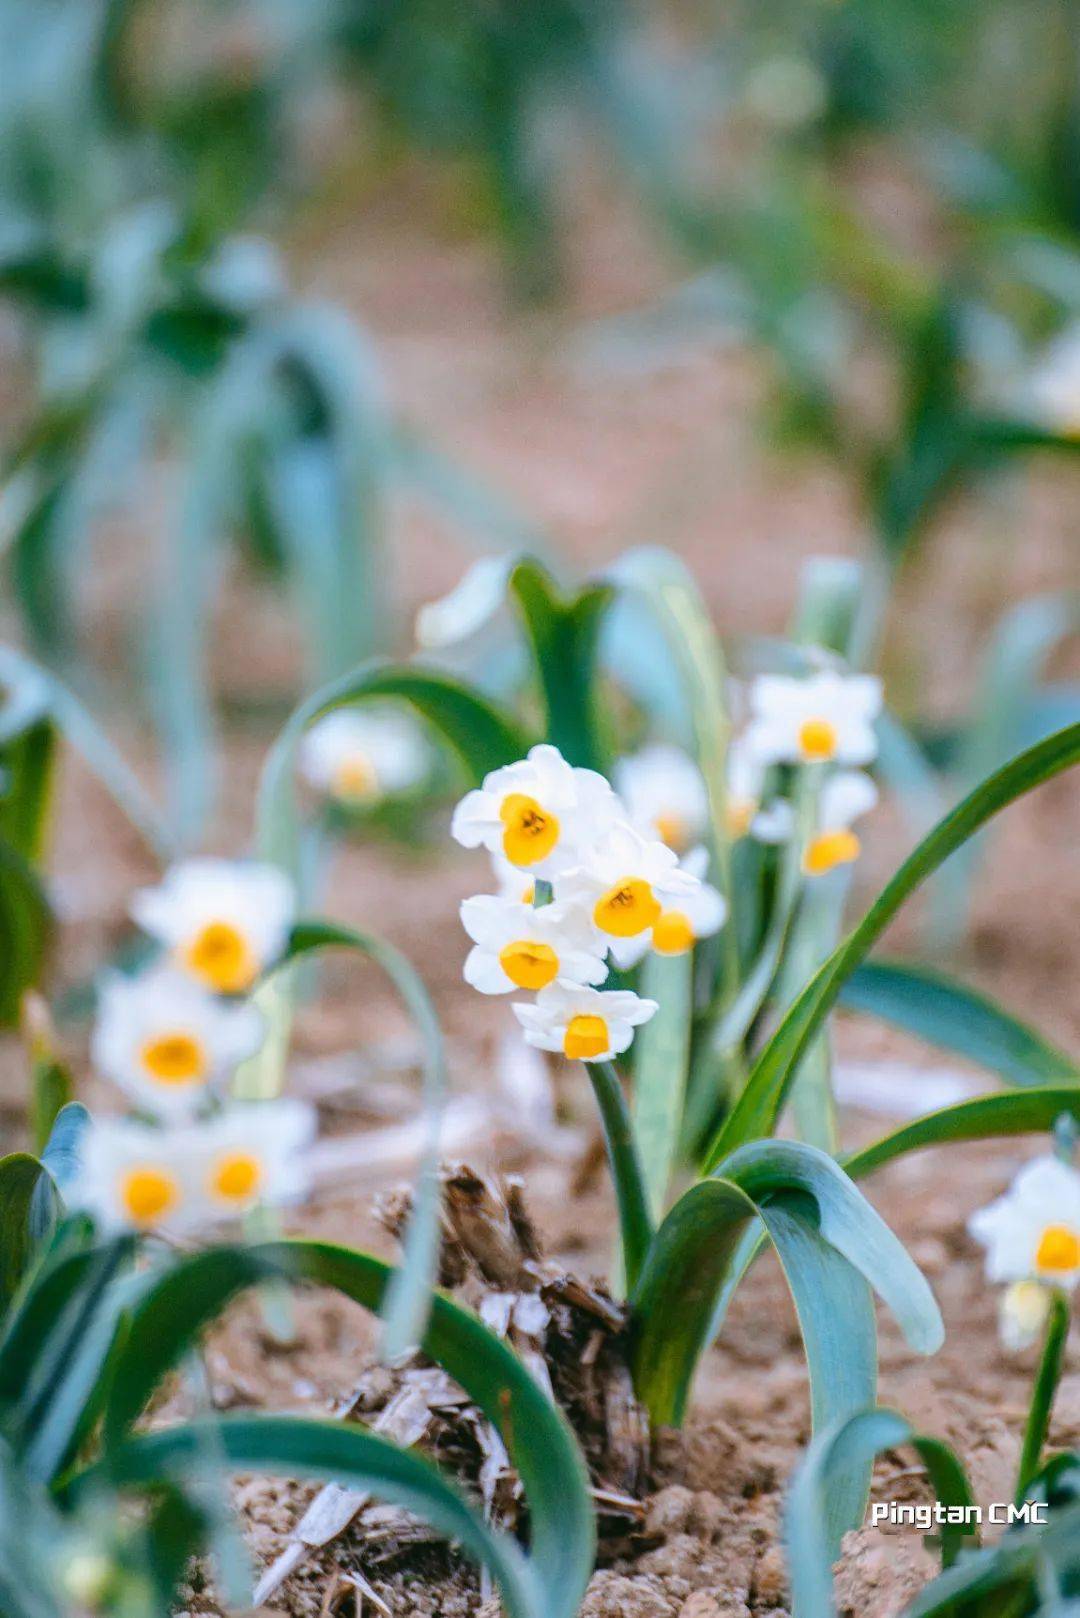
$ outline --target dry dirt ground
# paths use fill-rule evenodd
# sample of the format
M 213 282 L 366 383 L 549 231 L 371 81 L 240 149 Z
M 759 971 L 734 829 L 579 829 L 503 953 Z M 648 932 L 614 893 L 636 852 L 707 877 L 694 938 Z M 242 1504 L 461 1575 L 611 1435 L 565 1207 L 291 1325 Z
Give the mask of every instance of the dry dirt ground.
M 762 449 L 753 420 L 761 379 L 736 355 L 702 354 L 653 374 L 597 375 L 575 362 L 572 336 L 582 320 L 630 307 L 668 272 L 634 227 L 616 219 L 601 232 L 571 232 L 568 309 L 558 318 L 513 309 L 492 254 L 472 243 L 437 245 L 406 199 L 375 206 L 365 237 L 313 231 L 299 258 L 311 290 L 345 299 L 372 328 L 392 398 L 411 422 L 508 494 L 584 565 L 605 562 L 630 540 L 673 544 L 693 567 L 725 633 L 780 631 L 791 606 L 800 557 L 859 548 L 859 516 L 837 476 L 815 463 L 780 463 Z M 594 1576 L 585 1611 L 594 1618 L 742 1618 L 788 1611 L 778 1526 L 784 1483 L 808 1435 L 808 1393 L 794 1317 L 775 1266 L 766 1258 L 739 1292 L 720 1345 L 706 1356 L 685 1433 L 658 1438 L 648 1513 L 626 1555 Z M 931 1278 L 947 1323 L 946 1347 L 928 1362 L 910 1355 L 887 1318 L 882 1320 L 882 1398 L 959 1446 L 983 1500 L 1006 1496 L 1031 1374 L 1030 1357 L 1005 1357 L 965 1219 L 1001 1189 L 1029 1147 L 1005 1144 L 918 1157 L 881 1172 L 866 1189 Z M 893 659 L 898 686 L 935 714 L 962 712 L 988 626 L 1011 599 L 1070 581 L 1077 485 L 1056 472 L 1002 486 L 979 512 L 961 508 L 903 589 L 893 615 Z M 1009 813 L 990 847 L 969 945 L 951 967 L 991 990 L 1073 1051 L 1080 1050 L 1080 1014 L 1074 993 L 1077 902 L 1080 898 L 1077 792 L 1064 780 Z M 382 844 L 344 847 L 335 864 L 332 911 L 342 921 L 376 926 L 408 951 L 430 984 L 446 1026 L 457 1090 L 490 1095 L 508 1012 L 469 994 L 459 977 L 465 947 L 454 915 L 460 898 L 484 883 L 480 862 L 456 852 L 419 852 Z M 209 1364 L 221 1402 L 326 1411 L 352 1386 L 370 1350 L 370 1330 L 353 1307 L 323 1296 L 300 1301 L 294 1343 L 269 1340 L 252 1308 L 240 1307 L 210 1345 Z M 395 1096 L 393 1059 L 408 1031 L 373 973 L 334 966 L 298 1032 L 296 1091 L 323 1095 L 325 1130 L 334 1137 L 387 1123 L 365 1090 L 371 1074 Z M 126 896 L 153 871 L 136 838 L 73 762 L 65 765 L 54 867 L 66 919 L 58 976 L 77 984 L 123 936 Z M 612 1207 L 601 1175 L 581 1184 L 577 1146 L 590 1129 L 587 1096 L 569 1079 L 559 1092 L 561 1133 L 553 1147 L 499 1124 L 467 1146 L 477 1166 L 521 1171 L 548 1252 L 585 1275 L 605 1272 L 611 1251 Z M 861 1530 L 847 1545 L 839 1581 L 842 1611 L 868 1618 L 893 1615 L 931 1567 L 915 1533 Z M 233 695 L 289 686 L 279 606 L 239 586 L 223 611 L 217 673 Z M 471 1612 L 480 1599 L 472 1580 L 431 1549 L 366 1572 L 393 1614 Z M 322 1187 L 299 1223 L 305 1231 L 389 1251 L 370 1206 L 402 1168 L 365 1166 Z M 405 612 L 454 581 L 464 554 L 430 516 L 395 512 L 395 567 Z M 249 832 L 251 787 L 267 736 L 253 721 L 228 736 L 225 806 L 215 836 L 222 850 L 241 851 Z M 252 1480 L 237 1491 L 257 1565 L 276 1554 L 310 1492 Z M 881 1030 L 841 1017 L 836 1040 L 844 1061 L 897 1060 L 930 1070 L 941 1059 Z M 332 1584 L 336 1551 L 316 1557 L 273 1601 L 274 1612 L 318 1614 Z M 875 889 L 909 839 L 888 808 L 870 832 L 856 906 Z M 1080 1363 L 1071 1353 L 1051 1435 L 1056 1444 L 1080 1442 Z M 875 1475 L 878 1495 L 920 1490 L 909 1456 L 889 1456 Z M 849 1139 L 866 1139 L 889 1122 L 851 1112 L 844 1120 Z M 16 1103 L 17 1061 L 4 1062 L 8 1107 Z M 215 1610 L 211 1596 L 193 1592 L 192 1610 Z M 917 946 L 907 918 L 893 942 Z

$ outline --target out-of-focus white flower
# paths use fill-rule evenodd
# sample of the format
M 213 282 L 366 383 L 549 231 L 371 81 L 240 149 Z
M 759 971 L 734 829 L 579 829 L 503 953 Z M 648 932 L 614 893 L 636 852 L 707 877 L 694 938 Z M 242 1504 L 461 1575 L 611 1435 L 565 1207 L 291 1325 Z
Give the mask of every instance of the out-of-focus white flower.
M 300 757 L 301 771 L 312 787 L 343 804 L 354 807 L 370 804 L 387 795 L 406 791 L 424 778 L 429 762 L 428 746 L 416 722 L 405 712 L 354 707 L 332 711 L 309 728 L 303 739 Z
M 1026 1280 L 1013 1283 L 1002 1293 L 999 1305 L 999 1329 L 1001 1338 L 1006 1348 L 1013 1352 L 1018 1352 L 1029 1346 L 1041 1337 L 1049 1315 L 1052 1293 L 1050 1288 L 1038 1281 Z
M 758 841 L 773 843 L 785 842 L 791 837 L 794 826 L 794 818 L 791 806 L 785 799 L 777 798 L 766 804 L 761 803 L 768 765 L 746 743 L 745 738 L 739 736 L 730 744 L 727 757 L 727 833 L 732 842 L 751 834 Z
M 587 1061 L 602 1061 L 624 1052 L 631 1044 L 635 1028 L 648 1021 L 658 1009 L 658 1003 L 625 990 L 604 991 L 557 982 L 540 992 L 535 1004 L 513 1004 L 513 1010 L 524 1030 L 526 1043 L 540 1049 L 560 1052 L 569 1058 Z
M 461 906 L 461 921 L 475 945 L 466 960 L 464 974 L 466 981 L 481 993 L 496 994 L 518 989 L 539 991 L 558 979 L 577 984 L 599 984 L 606 978 L 605 947 L 582 907 L 558 902 L 537 908 L 523 902 L 487 894 L 466 899 Z
M 632 824 L 647 836 L 657 838 L 681 854 L 706 831 L 708 820 L 708 796 L 704 779 L 695 761 L 678 747 L 656 744 L 621 759 L 615 767 L 614 784 Z
M 0 744 L 19 734 L 42 717 L 48 710 L 50 703 L 50 690 L 47 676 L 10 647 L 0 647 Z
M 843 864 L 854 862 L 861 850 L 860 839 L 851 828 L 854 821 L 871 811 L 877 804 L 879 795 L 874 781 L 862 771 L 837 771 L 825 780 L 819 796 L 817 810 L 817 831 L 808 841 L 802 855 L 802 867 L 805 874 L 812 876 L 823 875 Z
M 627 940 L 649 933 L 665 908 L 677 908 L 701 887 L 699 879 L 680 867 L 676 853 L 658 840 L 646 840 L 628 825 L 615 824 L 600 842 L 587 852 L 581 865 L 567 872 L 559 881 L 559 897 L 586 904 L 595 925 L 610 945 L 612 940 Z
M 81 1139 L 78 1170 L 64 1191 L 68 1207 L 88 1211 L 103 1231 L 129 1230 L 174 1233 L 198 1222 L 198 1198 L 193 1194 L 187 1129 L 168 1130 L 127 1119 L 94 1118 Z
M 212 996 L 193 980 L 167 968 L 150 970 L 133 979 L 114 973 L 103 984 L 91 1048 L 92 1059 L 100 1072 L 125 1091 L 134 1103 L 165 1119 L 191 1115 L 239 1064 L 257 1051 L 266 1032 L 261 1014 L 251 1004 L 226 1002 Z
M 135 895 L 130 909 L 136 922 L 171 951 L 175 965 L 218 993 L 246 992 L 283 950 L 295 913 L 295 893 L 289 878 L 275 866 L 253 862 L 237 862 L 212 858 L 195 858 L 170 868 L 159 887 L 142 890 Z
M 241 1216 L 257 1204 L 281 1206 L 304 1198 L 310 1186 L 308 1151 L 315 1133 L 315 1115 L 312 1107 L 288 1098 L 279 1100 L 236 1104 L 201 1127 L 194 1145 L 199 1198 L 207 1220 Z
M 618 966 L 625 970 L 637 964 L 651 948 L 662 955 L 678 955 L 692 949 L 696 942 L 717 932 L 724 922 L 727 911 L 726 901 L 720 891 L 705 881 L 708 865 L 708 850 L 702 846 L 690 851 L 681 861 L 681 869 L 696 879 L 696 887 L 660 911 L 650 930 L 634 938 L 609 940 L 611 955 Z
M 1080 1173 L 1055 1157 L 1045 1156 L 1025 1164 L 1004 1196 L 973 1214 L 967 1225 L 972 1236 L 986 1248 L 986 1275 L 991 1282 L 1039 1280 L 1071 1291 L 1080 1277 Z
M 483 557 L 469 567 L 456 585 L 448 594 L 421 607 L 416 615 L 415 630 L 417 644 L 424 650 L 437 650 L 458 643 L 474 634 L 493 617 L 503 602 L 512 558 L 500 557 Z
M 1064 436 L 1080 438 L 1080 320 L 1071 323 L 1051 341 L 1017 389 L 1017 407 L 1041 425 Z
M 602 835 L 620 808 L 608 781 L 595 771 L 571 767 L 554 746 L 541 743 L 530 750 L 527 758 L 489 773 L 481 787 L 466 794 L 454 811 L 451 827 L 452 836 L 466 848 L 482 846 L 505 857 L 511 864 L 545 879 L 574 861 L 580 849 Z
M 840 674 L 828 671 L 802 679 L 779 676 L 761 676 L 753 682 L 750 693 L 751 720 L 745 735 L 746 745 L 765 763 L 817 763 L 866 764 L 875 757 L 878 747 L 873 725 L 882 707 L 882 683 L 873 676 Z

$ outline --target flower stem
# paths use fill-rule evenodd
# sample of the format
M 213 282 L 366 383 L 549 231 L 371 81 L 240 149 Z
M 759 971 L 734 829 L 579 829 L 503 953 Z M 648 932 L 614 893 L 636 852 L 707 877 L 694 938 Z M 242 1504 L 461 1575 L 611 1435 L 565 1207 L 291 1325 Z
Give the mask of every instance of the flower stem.
M 633 1293 L 653 1237 L 654 1229 L 650 1213 L 645 1179 L 635 1144 L 630 1114 L 617 1071 L 611 1061 L 585 1064 L 601 1116 L 608 1158 L 618 1205 L 623 1264 L 627 1293 Z
M 1068 1301 L 1061 1291 L 1055 1291 L 1052 1296 L 1040 1362 L 1034 1385 L 1017 1474 L 1016 1504 L 1022 1503 L 1028 1486 L 1038 1470 L 1047 1434 L 1053 1402 L 1060 1377 L 1070 1317 Z

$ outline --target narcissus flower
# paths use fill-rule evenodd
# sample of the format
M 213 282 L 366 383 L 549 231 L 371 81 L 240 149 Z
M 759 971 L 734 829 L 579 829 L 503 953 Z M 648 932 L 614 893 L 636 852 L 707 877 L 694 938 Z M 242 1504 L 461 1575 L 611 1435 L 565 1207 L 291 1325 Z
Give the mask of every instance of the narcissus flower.
M 751 720 L 744 737 L 747 745 L 763 762 L 798 764 L 818 763 L 865 764 L 875 758 L 878 747 L 873 725 L 882 707 L 882 684 L 876 677 L 825 672 L 802 679 L 779 676 L 761 676 L 754 681 L 750 693 Z
M 192 1196 L 187 1129 L 168 1130 L 128 1119 L 93 1119 L 81 1139 L 79 1167 L 64 1196 L 70 1208 L 87 1210 L 103 1231 L 129 1230 L 172 1233 L 191 1226 L 198 1218 L 196 1199 Z
M 730 744 L 727 756 L 727 831 L 729 839 L 736 841 L 749 835 L 762 842 L 778 843 L 787 841 L 793 832 L 794 820 L 791 805 L 781 797 L 763 805 L 762 798 L 768 765 L 739 737 Z
M 100 1072 L 125 1091 L 134 1103 L 163 1118 L 183 1117 L 197 1110 L 208 1094 L 259 1048 L 264 1036 L 263 1018 L 253 1005 L 217 1000 L 190 978 L 169 969 L 153 969 L 133 978 L 112 974 L 103 985 L 92 1043 L 92 1059 Z
M 635 1028 L 647 1022 L 659 1008 L 657 1002 L 624 990 L 604 991 L 557 982 L 540 992 L 535 1004 L 513 1004 L 513 1010 L 525 1032 L 526 1043 L 540 1049 L 560 1052 L 569 1058 L 590 1061 L 608 1060 L 624 1052 L 632 1042 Z
M 425 650 L 438 650 L 466 639 L 480 630 L 496 613 L 504 600 L 511 559 L 506 557 L 483 557 L 468 568 L 457 584 L 448 594 L 421 607 L 416 616 L 415 632 L 418 645 Z
M 614 783 L 632 824 L 647 836 L 657 838 L 681 854 L 704 833 L 708 822 L 708 797 L 704 779 L 695 761 L 681 749 L 666 745 L 653 745 L 620 760 L 615 769 Z
M 1080 1173 L 1055 1157 L 1045 1156 L 1025 1164 L 1004 1196 L 973 1214 L 967 1225 L 972 1236 L 986 1248 L 986 1275 L 991 1282 L 1043 1281 L 1071 1291 L 1080 1277 Z
M 615 824 L 600 843 L 588 851 L 581 864 L 560 879 L 559 896 L 588 906 L 593 922 L 609 945 L 614 940 L 628 940 L 649 933 L 665 909 L 676 908 L 700 887 L 699 879 L 680 867 L 676 853 L 658 840 L 646 840 L 627 825 Z
M 542 744 L 533 747 L 525 759 L 490 773 L 481 787 L 466 794 L 454 811 L 451 828 L 452 836 L 465 847 L 482 847 L 503 855 L 509 863 L 545 879 L 574 860 L 580 848 L 600 836 L 618 812 L 618 803 L 607 780 L 596 772 L 570 766 L 554 746 Z
M 198 857 L 171 868 L 158 888 L 141 890 L 133 899 L 131 909 L 136 923 L 170 949 L 175 965 L 217 993 L 241 993 L 251 988 L 264 969 L 282 953 L 295 912 L 295 892 L 287 875 L 272 865 Z
M 354 807 L 372 804 L 385 795 L 406 791 L 422 781 L 427 771 L 429 755 L 426 742 L 416 723 L 404 712 L 356 707 L 334 710 L 311 726 L 302 740 L 300 769 L 311 786 L 344 805 Z
M 523 902 L 492 895 L 480 895 L 465 900 L 461 907 L 462 923 L 475 945 L 466 960 L 464 974 L 466 981 L 483 994 L 496 994 L 518 989 L 540 991 L 558 978 L 577 984 L 599 984 L 606 978 L 605 947 L 582 907 L 560 902 L 537 908 Z
M 878 791 L 872 779 L 861 771 L 839 771 L 826 779 L 821 789 L 817 807 L 817 831 L 808 841 L 802 855 L 802 867 L 805 875 L 818 876 L 857 859 L 861 849 L 860 839 L 852 829 L 852 823 L 874 808 L 878 801 Z
M 727 911 L 726 901 L 720 891 L 705 881 L 708 865 L 708 850 L 700 846 L 684 856 L 680 868 L 695 879 L 695 887 L 663 907 L 649 931 L 629 940 L 609 940 L 611 955 L 617 965 L 624 970 L 636 965 L 651 948 L 661 955 L 678 955 L 692 949 L 696 942 L 717 932 L 724 922 Z
M 279 1205 L 296 1202 L 306 1194 L 310 1183 L 307 1153 L 316 1129 L 313 1109 L 293 1099 L 237 1104 L 202 1126 L 195 1147 L 198 1199 L 207 1219 L 224 1219 L 244 1214 L 257 1204 Z
M 1026 1280 L 1013 1283 L 1001 1295 L 998 1316 L 1000 1336 L 1006 1348 L 1013 1352 L 1019 1352 L 1041 1338 L 1050 1312 L 1052 1289 L 1038 1281 Z

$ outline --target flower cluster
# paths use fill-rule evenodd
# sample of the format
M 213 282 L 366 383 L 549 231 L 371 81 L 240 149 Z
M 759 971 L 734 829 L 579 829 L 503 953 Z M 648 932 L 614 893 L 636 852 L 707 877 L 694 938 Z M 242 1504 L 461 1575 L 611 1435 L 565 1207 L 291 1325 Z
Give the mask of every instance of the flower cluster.
M 263 1018 L 246 995 L 284 950 L 296 906 L 291 882 L 273 866 L 196 858 L 170 869 L 160 886 L 137 893 L 131 907 L 135 920 L 161 947 L 149 966 L 134 976 L 111 974 L 102 985 L 91 1050 L 95 1068 L 123 1091 L 135 1110 L 133 1117 L 95 1119 L 85 1138 L 78 1177 L 68 1194 L 73 1205 L 89 1208 L 103 1227 L 176 1232 L 245 1213 L 257 1203 L 290 1201 L 305 1191 L 304 1150 L 312 1134 L 311 1110 L 293 1101 L 226 1104 L 224 1090 L 239 1064 L 256 1053 L 264 1038 Z
M 990 1282 L 1009 1283 L 1002 1299 L 1000 1318 L 1002 1335 L 1007 1346 L 1018 1349 L 1038 1336 L 1049 1310 L 1051 1287 L 1071 1292 L 1080 1280 L 1080 1172 L 1056 1157 L 1047 1155 L 1030 1161 L 1020 1170 L 1006 1194 L 975 1213 L 968 1222 L 969 1233 L 986 1249 L 985 1271 Z
M 533 992 L 536 1001 L 513 1005 L 529 1044 L 587 1061 L 606 1060 L 628 1049 L 635 1029 L 656 1013 L 657 1003 L 628 990 L 604 989 L 609 959 L 622 969 L 636 964 L 650 948 L 667 955 L 681 953 L 721 927 L 726 909 L 721 895 L 704 880 L 705 850 L 692 848 L 683 856 L 660 837 L 642 800 L 633 809 L 598 772 L 570 766 L 555 747 L 541 743 L 522 760 L 487 775 L 481 788 L 468 793 L 455 809 L 451 833 L 462 846 L 487 848 L 493 859 L 501 893 L 475 896 L 462 904 L 462 922 L 473 944 L 465 965 L 465 979 L 482 993 Z M 688 836 L 696 830 L 705 789 L 690 760 L 694 793 L 681 826 Z

